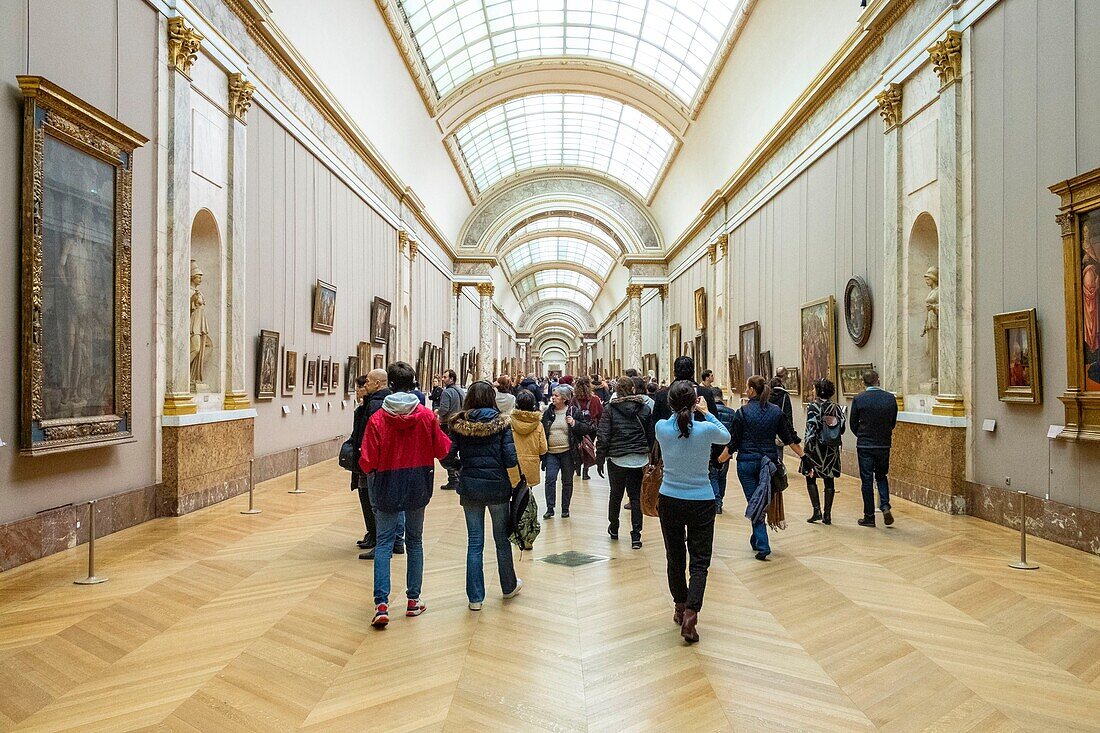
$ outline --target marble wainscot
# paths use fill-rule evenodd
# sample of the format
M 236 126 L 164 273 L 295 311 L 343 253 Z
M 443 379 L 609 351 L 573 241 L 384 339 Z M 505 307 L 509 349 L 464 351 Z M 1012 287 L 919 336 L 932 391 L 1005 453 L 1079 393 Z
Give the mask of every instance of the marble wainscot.
M 248 462 L 253 453 L 255 409 L 237 409 L 236 410 L 204 411 L 188 415 L 164 416 L 162 424 L 162 449 L 163 457 L 162 480 L 157 496 L 159 516 L 179 516 L 246 492 L 248 488 Z

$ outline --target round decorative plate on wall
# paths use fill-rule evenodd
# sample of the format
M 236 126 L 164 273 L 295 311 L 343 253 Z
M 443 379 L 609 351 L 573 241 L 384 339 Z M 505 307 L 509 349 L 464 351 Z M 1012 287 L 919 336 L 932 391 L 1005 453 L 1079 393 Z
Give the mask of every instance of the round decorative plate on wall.
M 843 300 L 845 321 L 848 334 L 858 347 L 866 344 L 870 335 L 873 317 L 873 309 L 871 291 L 863 278 L 857 276 L 850 279 L 846 286 Z

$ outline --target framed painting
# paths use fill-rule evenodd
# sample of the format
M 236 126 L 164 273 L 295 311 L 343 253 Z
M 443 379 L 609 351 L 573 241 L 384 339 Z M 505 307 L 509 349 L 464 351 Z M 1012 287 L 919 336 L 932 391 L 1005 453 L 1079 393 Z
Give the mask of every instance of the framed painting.
M 305 380 L 303 388 L 303 394 L 310 394 L 315 390 L 319 363 L 318 359 L 311 359 L 310 359 L 307 353 L 304 357 L 304 364 Z
M 1056 219 L 1059 225 L 1062 239 L 1067 374 L 1067 387 L 1059 399 L 1064 405 L 1065 427 L 1058 437 L 1067 440 L 1100 441 L 1100 167 L 1050 187 L 1051 191 L 1060 197 L 1061 203 Z
M 774 373 L 772 357 L 770 350 L 760 352 L 758 362 L 757 373 L 762 376 L 767 380 L 771 379 Z
M 269 400 L 275 398 L 278 387 L 278 366 L 280 354 L 279 345 L 280 333 L 267 330 L 260 330 L 257 355 L 256 400 Z
M 297 374 L 298 352 L 284 349 L 283 358 L 283 369 L 282 392 L 282 396 L 292 396 L 297 388 Z
M 384 359 L 383 355 L 374 355 L 373 358 L 373 369 L 385 369 Z
M 352 376 L 353 380 L 356 376 L 360 376 L 371 370 L 371 347 L 369 341 L 359 341 L 357 347 L 356 355 L 357 363 L 357 367 L 355 372 Z
M 707 336 L 705 332 L 697 335 L 694 341 L 694 354 L 696 374 L 701 376 L 702 372 L 708 368 L 707 349 Z
M 324 333 L 333 333 L 337 290 L 335 286 L 318 279 L 315 284 L 312 320 L 312 331 Z
M 728 373 L 731 396 L 741 394 L 744 389 L 744 378 L 741 371 L 741 361 L 737 354 L 728 355 Z
M 705 287 L 700 287 L 694 291 L 693 297 L 695 324 L 697 330 L 704 330 L 707 326 L 707 299 Z
M 783 386 L 790 395 L 801 395 L 800 367 L 795 366 L 785 367 L 786 373 Z
M 670 328 L 670 337 L 669 344 L 670 352 L 669 356 L 670 358 L 669 363 L 671 364 L 683 353 L 681 349 L 681 328 L 680 324 L 673 324 Z
M 343 394 L 346 396 L 354 392 L 356 379 L 359 375 L 359 356 L 348 356 L 344 376 Z
M 863 374 L 868 371 L 874 368 L 873 364 L 868 363 L 864 364 L 839 365 L 838 369 L 838 377 L 840 392 L 843 396 L 851 398 L 864 391 L 865 387 L 863 380 Z M 810 383 L 808 390 L 813 392 L 813 383 Z
M 389 343 L 391 329 L 390 318 L 391 302 L 378 297 L 374 297 L 371 308 L 371 341 L 374 343 Z
M 329 389 L 329 394 L 338 394 L 340 390 L 342 365 L 339 359 L 333 358 L 331 361 L 331 365 Z
M 131 240 L 133 151 L 148 142 L 145 137 L 40 76 L 18 76 L 24 100 L 23 165 L 22 170 L 21 369 L 20 451 L 25 455 L 36 455 L 133 441 L 131 363 Z
M 316 393 L 318 395 L 324 395 L 328 393 L 331 374 L 331 359 L 319 359 L 318 378 Z
M 832 295 L 805 304 L 801 307 L 800 316 L 802 388 L 802 401 L 807 404 L 814 399 L 813 383 L 821 378 L 826 377 L 837 383 L 836 331 L 835 316 L 835 299 Z
M 685 341 L 682 345 L 680 352 L 680 356 L 686 356 L 691 358 L 694 360 L 695 355 L 694 350 L 694 343 L 689 341 Z
M 440 374 L 446 369 L 451 368 L 452 361 L 451 340 L 452 334 L 448 331 L 443 331 L 441 339 L 441 362 L 437 368 L 436 372 Z
M 994 315 L 994 333 L 997 370 L 998 398 L 1003 402 L 1033 404 L 1041 404 L 1041 359 L 1039 347 L 1036 309 L 1017 311 Z
M 760 332 L 759 322 L 755 321 L 744 324 L 739 327 L 739 347 L 741 359 L 741 372 L 742 380 L 747 382 L 749 377 L 757 374 L 759 358 Z M 744 389 L 744 383 L 740 387 Z
M 850 279 L 846 285 L 843 303 L 846 328 L 849 336 L 856 345 L 860 347 L 864 346 L 869 339 L 873 317 L 873 308 L 870 288 L 862 277 L 857 276 Z

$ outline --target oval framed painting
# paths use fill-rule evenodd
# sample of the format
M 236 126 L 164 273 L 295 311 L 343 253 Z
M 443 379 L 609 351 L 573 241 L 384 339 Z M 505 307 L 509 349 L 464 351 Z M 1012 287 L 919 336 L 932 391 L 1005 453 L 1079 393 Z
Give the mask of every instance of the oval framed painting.
M 873 317 L 872 297 L 869 287 L 863 278 L 856 276 L 849 280 L 845 289 L 843 302 L 846 327 L 849 335 L 856 345 L 861 347 L 867 343 L 870 335 Z

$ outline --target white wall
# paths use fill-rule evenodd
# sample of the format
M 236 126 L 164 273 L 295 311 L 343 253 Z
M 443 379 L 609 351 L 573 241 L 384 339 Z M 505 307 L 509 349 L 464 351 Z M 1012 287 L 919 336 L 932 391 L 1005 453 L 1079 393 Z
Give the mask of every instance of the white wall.
M 652 206 L 666 243 L 673 243 L 699 212 L 705 201 L 729 179 L 855 28 L 861 10 L 858 3 L 815 0 L 759 0 L 699 116 L 689 130 L 687 138 Z
M 446 236 L 454 241 L 471 207 L 460 180 L 443 146 L 438 128 L 428 114 L 410 75 L 375 4 L 366 0 L 267 0 L 273 11 L 271 19 L 291 41 L 384 158 L 407 185 L 411 186 Z

